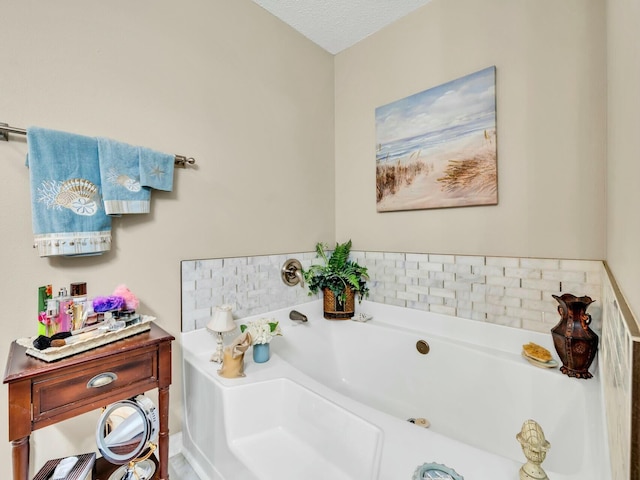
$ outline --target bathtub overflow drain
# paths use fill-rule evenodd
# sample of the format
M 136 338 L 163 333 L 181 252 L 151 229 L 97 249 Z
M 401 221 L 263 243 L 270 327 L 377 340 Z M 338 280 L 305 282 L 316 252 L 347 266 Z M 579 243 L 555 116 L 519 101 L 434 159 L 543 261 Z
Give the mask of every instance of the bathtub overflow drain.
M 424 355 L 428 354 L 430 350 L 430 346 L 427 342 L 423 340 L 419 340 L 416 344 L 416 348 L 418 352 Z

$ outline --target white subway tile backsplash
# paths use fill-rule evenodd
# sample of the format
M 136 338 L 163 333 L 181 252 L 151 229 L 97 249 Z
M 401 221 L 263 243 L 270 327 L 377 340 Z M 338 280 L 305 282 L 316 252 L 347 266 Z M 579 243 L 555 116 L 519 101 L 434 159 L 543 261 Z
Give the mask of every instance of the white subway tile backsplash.
M 486 298 L 486 303 L 496 305 L 501 305 L 507 307 L 521 307 L 521 299 L 516 297 L 501 296 L 487 295 Z
M 461 265 L 465 265 L 480 266 L 485 265 L 485 257 L 481 256 L 461 256 L 455 255 L 455 263 Z
M 457 263 L 445 263 L 444 266 L 444 272 L 450 272 L 458 274 L 471 274 L 472 272 L 471 268 L 472 266 L 471 264 Z
M 486 313 L 477 311 L 470 309 L 458 308 L 456 313 L 459 317 L 473 320 L 482 321 L 486 321 Z
M 411 293 L 426 295 L 430 294 L 429 293 L 429 288 L 428 286 L 416 285 L 407 285 L 406 288 L 406 292 Z
M 485 265 L 489 266 L 512 267 L 514 268 L 519 266 L 519 258 L 501 257 L 486 257 Z
M 455 275 L 457 274 L 450 272 L 440 272 L 430 271 L 429 273 L 429 277 L 430 279 L 446 281 L 452 281 L 456 279 Z
M 444 270 L 444 264 L 440 263 L 432 262 L 419 262 L 419 269 L 422 270 L 437 272 L 443 272 Z
M 419 298 L 418 293 L 403 291 L 399 291 L 396 297 L 401 300 L 403 300 L 417 302 Z
M 557 304 L 551 295 L 569 292 L 579 295 L 586 294 L 596 298 L 600 295 L 601 275 L 601 261 L 570 260 L 417 253 L 352 251 L 351 259 L 368 268 L 369 276 L 370 300 L 475 319 L 542 331 L 557 322 Z M 306 269 L 313 263 L 319 263 L 314 252 L 188 261 L 182 263 L 184 329 L 193 325 L 193 311 L 203 312 L 204 307 L 211 309 L 218 303 L 233 303 L 236 317 L 259 313 L 318 298 L 306 295 L 307 290 L 287 287 L 282 284 L 279 271 L 287 258 L 298 258 Z M 593 310 L 594 319 L 600 316 L 598 309 Z
M 441 288 L 431 287 L 429 290 L 430 295 L 439 297 L 450 298 L 455 298 L 455 291 L 445 288 Z
M 406 307 L 406 301 L 402 299 L 398 299 L 397 297 L 384 297 L 384 303 L 386 304 L 403 307 Z
M 406 270 L 404 275 L 414 278 L 428 278 L 430 273 L 428 270 L 418 269 L 416 270 L 412 269 L 410 270 Z
M 586 277 L 585 272 L 566 271 L 556 270 L 546 271 L 548 270 L 542 270 L 542 280 L 554 280 L 566 282 L 570 282 L 585 283 Z
M 524 298 L 536 300 L 541 300 L 542 291 L 536 289 L 520 288 L 513 288 L 509 287 L 505 288 L 504 295 L 511 297 Z
M 562 282 L 562 293 L 571 293 L 577 296 L 582 296 L 584 295 L 589 296 L 593 299 L 595 299 L 600 295 L 601 291 L 601 285 L 581 283 L 571 282 Z
M 521 288 L 555 291 L 560 291 L 560 280 L 553 280 L 531 279 L 527 278 L 521 280 Z
M 506 307 L 506 314 L 513 317 L 516 317 L 533 322 L 537 322 L 546 329 L 548 329 L 546 325 L 544 325 L 543 318 L 543 313 L 539 311 L 535 310 L 531 310 L 523 308 L 517 307 Z M 540 331 L 538 328 L 536 331 Z
M 522 319 L 516 317 L 512 317 L 505 315 L 495 315 L 491 313 L 487 313 L 487 322 L 518 328 L 522 328 Z
M 486 283 L 489 285 L 497 285 L 505 287 L 520 287 L 522 279 L 514 277 L 490 276 L 486 276 Z
M 542 276 L 541 270 L 538 269 L 522 268 L 519 267 L 517 268 L 508 267 L 504 269 L 504 275 L 508 277 L 522 278 L 531 279 L 540 279 Z
M 567 271 L 593 272 L 597 273 L 600 279 L 602 275 L 602 262 L 598 261 L 582 260 L 578 260 L 560 259 L 560 270 Z
M 428 254 L 424 254 L 406 253 L 404 258 L 408 261 L 419 262 L 429 262 L 429 256 Z
M 500 266 L 484 265 L 472 265 L 472 272 L 474 275 L 485 276 L 494 276 L 498 277 L 500 276 L 504 276 L 504 271 L 505 271 L 504 267 Z
M 504 315 L 506 311 L 505 307 L 501 305 L 497 305 L 488 303 L 473 302 L 473 309 L 477 311 L 495 315 Z M 489 318 L 487 315 L 487 321 Z
M 431 304 L 429 310 L 435 313 L 453 316 L 457 315 L 456 314 L 456 308 L 454 307 L 447 306 L 443 305 L 439 305 Z
M 456 291 L 471 291 L 471 285 L 473 285 L 469 282 L 449 281 L 445 281 L 444 284 L 444 289 L 450 290 L 455 292 Z
M 432 254 L 428 254 L 428 257 L 430 262 L 441 263 L 454 263 L 455 259 L 455 255 L 446 255 Z
M 527 258 L 520 258 L 520 266 L 524 268 L 532 269 L 549 270 L 558 270 L 560 267 L 560 261 L 557 259 L 549 259 Z

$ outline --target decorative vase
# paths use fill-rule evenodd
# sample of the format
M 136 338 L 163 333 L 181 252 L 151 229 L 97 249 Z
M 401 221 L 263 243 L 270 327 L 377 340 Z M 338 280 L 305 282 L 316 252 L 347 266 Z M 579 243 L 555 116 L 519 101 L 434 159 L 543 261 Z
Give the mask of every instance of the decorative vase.
M 346 291 L 346 298 L 343 302 L 338 295 L 337 298 L 329 288 L 323 288 L 323 300 L 324 318 L 332 320 L 346 320 L 352 318 L 355 312 L 355 295 L 353 289 L 347 286 Z
M 268 361 L 270 357 L 270 343 L 266 343 L 262 344 L 253 344 L 253 359 L 255 363 L 264 363 Z
M 596 355 L 598 344 L 598 337 L 589 327 L 591 316 L 586 313 L 586 309 L 593 301 L 589 296 L 577 297 L 568 293 L 561 296 L 551 295 L 559 302 L 558 311 L 562 319 L 551 331 L 555 348 L 562 362 L 561 372 L 571 377 L 588 379 L 593 376 L 588 370 Z

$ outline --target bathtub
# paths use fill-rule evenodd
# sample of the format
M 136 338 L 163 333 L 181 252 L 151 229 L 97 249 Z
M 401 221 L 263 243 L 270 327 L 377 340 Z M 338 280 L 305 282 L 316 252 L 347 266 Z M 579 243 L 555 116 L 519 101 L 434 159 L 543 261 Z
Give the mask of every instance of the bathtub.
M 271 341 L 271 359 L 265 364 L 254 364 L 249 350 L 245 356 L 245 378 L 227 379 L 217 376 L 218 365 L 208 361 L 215 348 L 215 339 L 203 329 L 182 334 L 184 403 L 183 454 L 202 480 L 393 480 L 410 479 L 418 466 L 431 462 L 447 465 L 468 480 L 512 480 L 525 460 L 516 436 L 525 420 L 533 419 L 541 425 L 551 447 L 542 466 L 552 480 L 600 480 L 610 477 L 601 387 L 595 363 L 593 380 L 579 380 L 562 375 L 558 370 L 532 367 L 521 355 L 521 346 L 532 340 L 554 352 L 550 335 L 365 301 L 357 309 L 374 317 L 368 323 L 323 320 L 320 300 L 293 307 L 310 318 L 304 325 L 288 320 L 289 308 L 258 316 L 278 319 L 284 335 Z M 427 418 L 431 425 L 428 429 L 406 421 L 410 418 Z M 416 341 L 425 340 L 431 349 L 425 356 L 416 350 Z

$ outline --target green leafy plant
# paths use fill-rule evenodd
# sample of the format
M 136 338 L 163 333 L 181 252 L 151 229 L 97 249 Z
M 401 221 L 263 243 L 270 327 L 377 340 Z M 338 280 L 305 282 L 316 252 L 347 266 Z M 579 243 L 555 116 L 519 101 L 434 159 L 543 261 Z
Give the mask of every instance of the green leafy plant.
M 309 288 L 309 296 L 327 288 L 331 290 L 341 304 L 346 300 L 347 293 L 347 286 L 351 288 L 358 297 L 360 301 L 368 296 L 369 290 L 366 282 L 369 278 L 367 268 L 349 260 L 349 256 L 352 244 L 351 240 L 342 244 L 336 243 L 335 249 L 328 255 L 329 247 L 320 241 L 316 246 L 316 257 L 322 260 L 322 263 L 313 264 L 307 269 L 303 271 L 304 278 Z

